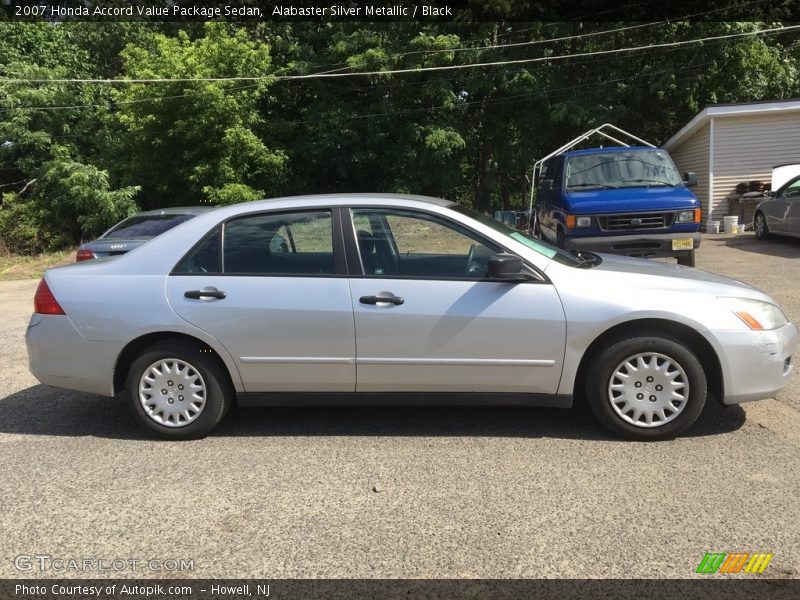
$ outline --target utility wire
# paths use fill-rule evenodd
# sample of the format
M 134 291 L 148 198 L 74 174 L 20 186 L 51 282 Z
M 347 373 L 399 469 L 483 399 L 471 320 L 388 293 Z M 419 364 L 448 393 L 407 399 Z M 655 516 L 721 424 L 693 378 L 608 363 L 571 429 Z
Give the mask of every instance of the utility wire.
M 649 23 L 644 23 L 612 29 L 547 39 L 483 46 L 462 47 L 446 49 L 439 49 L 419 50 L 400 53 L 390 58 L 397 58 L 424 53 L 462 52 L 478 50 L 482 51 L 525 46 L 531 46 L 564 41 L 575 40 L 615 33 L 670 23 L 703 16 L 730 9 L 730 7 L 724 7 L 700 13 Z M 755 0 L 742 5 L 742 7 L 765 2 L 767 0 Z
M 375 71 L 368 71 L 337 73 L 318 73 L 303 75 L 276 76 L 270 75 L 254 76 L 184 78 L 165 79 L 161 78 L 123 79 L 71 79 L 67 78 L 51 79 L 15 79 L 1 78 L 0 83 L 86 83 L 109 84 L 170 83 L 183 83 L 201 81 L 260 81 L 264 80 L 281 81 L 291 81 L 330 78 L 345 78 L 361 76 L 391 75 L 443 71 L 500 66 L 514 64 L 529 64 L 551 62 L 574 58 L 619 54 L 623 53 L 700 44 L 711 41 L 741 38 L 769 34 L 779 34 L 800 29 L 800 25 L 784 26 L 748 32 L 742 32 L 641 46 L 532 58 L 438 66 Z
M 414 50 L 391 55 L 386 58 L 393 60 L 413 55 L 471 51 L 483 51 L 510 47 L 539 45 L 598 36 L 636 29 L 666 24 L 709 15 L 730 9 L 730 6 L 664 20 L 655 22 L 637 24 L 618 28 L 539 40 L 486 46 L 464 46 L 452 48 L 439 48 Z M 341 68 L 319 72 L 324 73 L 343 71 L 352 68 L 345 62 L 327 64 L 325 68 L 337 67 Z M 503 37 L 537 29 L 538 26 L 514 31 L 499 33 L 497 37 Z M 753 0 L 740 6 L 741 8 L 755 4 L 761 4 L 769 0 Z M 462 42 L 467 44 L 484 40 L 476 38 Z M 548 23 L 540 25 L 541 28 L 557 25 L 556 23 Z

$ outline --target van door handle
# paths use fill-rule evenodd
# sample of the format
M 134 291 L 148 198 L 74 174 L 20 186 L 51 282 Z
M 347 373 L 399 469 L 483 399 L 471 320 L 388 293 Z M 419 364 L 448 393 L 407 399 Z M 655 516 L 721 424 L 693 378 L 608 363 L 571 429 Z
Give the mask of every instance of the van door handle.
M 202 299 L 206 298 L 223 299 L 227 296 L 226 292 L 217 289 L 213 287 L 206 287 L 200 290 L 192 290 L 184 292 L 184 297 L 190 299 Z
M 382 292 L 377 295 L 366 296 L 362 296 L 359 301 L 363 304 L 372 305 L 383 304 L 402 305 L 404 301 L 403 297 L 396 296 L 390 292 Z

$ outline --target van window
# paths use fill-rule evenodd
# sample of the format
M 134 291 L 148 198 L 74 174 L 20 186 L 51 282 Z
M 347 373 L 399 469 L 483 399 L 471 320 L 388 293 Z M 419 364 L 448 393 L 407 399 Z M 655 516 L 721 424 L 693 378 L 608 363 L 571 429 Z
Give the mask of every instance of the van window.
M 573 155 L 568 157 L 566 167 L 566 189 L 615 188 L 645 186 L 666 186 L 675 187 L 681 185 L 681 178 L 668 153 L 658 149 L 651 150 L 637 150 Z

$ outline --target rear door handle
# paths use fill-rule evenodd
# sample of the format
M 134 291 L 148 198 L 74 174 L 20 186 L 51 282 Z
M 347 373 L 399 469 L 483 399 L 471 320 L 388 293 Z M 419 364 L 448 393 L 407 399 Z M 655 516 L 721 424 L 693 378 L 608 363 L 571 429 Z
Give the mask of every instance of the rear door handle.
M 404 301 L 403 297 L 396 296 L 390 292 L 382 292 L 377 295 L 366 296 L 362 296 L 359 301 L 363 304 L 372 305 L 383 304 L 402 305 Z
M 226 292 L 221 291 L 214 287 L 206 287 L 200 290 L 189 290 L 184 293 L 184 297 L 190 299 L 202 299 L 206 298 L 223 299 L 227 296 Z

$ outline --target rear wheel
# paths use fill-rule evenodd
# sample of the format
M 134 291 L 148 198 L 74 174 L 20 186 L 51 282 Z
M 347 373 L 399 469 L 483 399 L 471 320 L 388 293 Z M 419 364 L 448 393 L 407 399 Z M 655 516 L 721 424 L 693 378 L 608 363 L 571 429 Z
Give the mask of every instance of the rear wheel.
M 771 237 L 766 221 L 764 214 L 760 212 L 757 212 L 754 218 L 754 227 L 755 237 L 760 240 L 767 239 Z
M 200 345 L 178 340 L 172 340 L 159 343 L 145 350 L 131 365 L 126 382 L 126 395 L 129 408 L 139 423 L 152 433 L 168 439 L 196 439 L 204 436 L 222 419 L 232 402 L 234 393 L 224 368 L 215 357 Z
M 590 364 L 586 378 L 586 394 L 589 405 L 600 422 L 617 435 L 634 440 L 654 440 L 669 439 L 686 431 L 697 419 L 705 405 L 707 394 L 707 381 L 700 362 L 691 350 L 678 340 L 655 332 L 651 334 L 638 334 L 618 338 Z
M 691 252 L 685 255 L 677 257 L 677 263 L 684 266 L 695 267 L 695 250 L 691 250 Z

